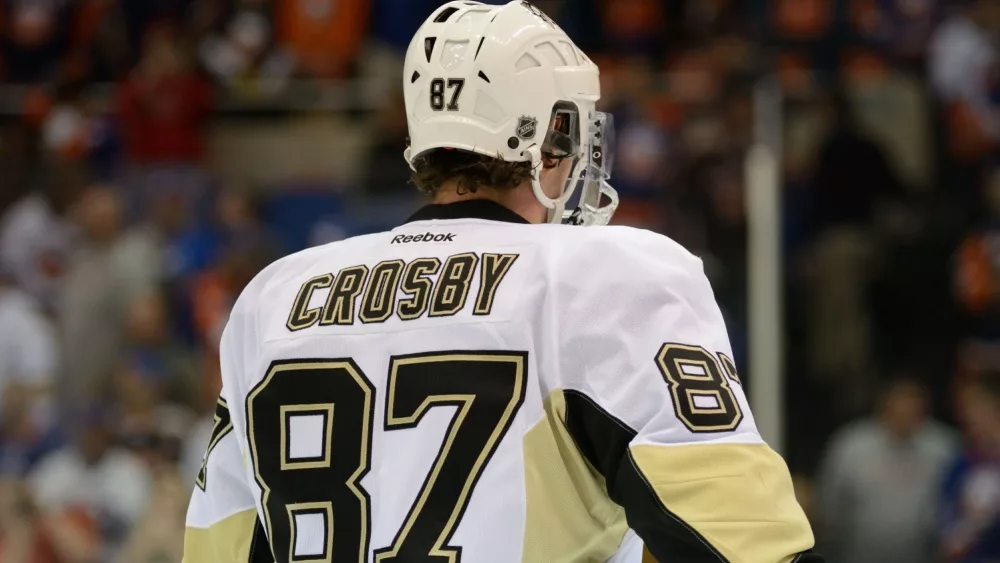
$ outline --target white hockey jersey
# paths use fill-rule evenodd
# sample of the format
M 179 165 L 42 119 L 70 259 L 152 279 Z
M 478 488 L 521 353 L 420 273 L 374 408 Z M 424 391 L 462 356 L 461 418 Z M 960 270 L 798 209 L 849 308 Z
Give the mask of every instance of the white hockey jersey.
M 662 563 L 784 563 L 809 560 L 814 537 L 794 496 L 787 467 L 759 437 L 734 365 L 724 324 L 699 260 L 665 237 L 633 228 L 530 225 L 508 209 L 484 200 L 426 207 L 400 228 L 306 250 L 273 263 L 248 286 L 235 306 L 221 342 L 223 389 L 211 442 L 188 511 L 185 563 L 400 562 L 528 563 L 638 561 L 632 529 Z

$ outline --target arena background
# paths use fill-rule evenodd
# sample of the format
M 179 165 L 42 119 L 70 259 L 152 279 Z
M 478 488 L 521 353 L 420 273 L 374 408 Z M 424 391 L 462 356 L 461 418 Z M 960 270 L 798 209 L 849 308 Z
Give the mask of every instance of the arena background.
M 823 550 L 833 563 L 976 563 L 1000 560 L 1000 74 L 1000 1 L 978 0 L 536 0 L 602 68 L 602 109 L 616 114 L 619 150 L 613 182 L 623 196 L 615 222 L 662 231 L 701 257 L 719 300 L 762 432 L 787 458 Z M 1 0 L 0 15 L 0 560 L 6 563 L 179 562 L 187 497 L 206 445 L 219 384 L 217 344 L 231 305 L 247 281 L 268 261 L 309 246 L 395 226 L 421 203 L 402 156 L 407 128 L 401 90 L 402 54 L 421 21 L 441 2 L 430 0 Z

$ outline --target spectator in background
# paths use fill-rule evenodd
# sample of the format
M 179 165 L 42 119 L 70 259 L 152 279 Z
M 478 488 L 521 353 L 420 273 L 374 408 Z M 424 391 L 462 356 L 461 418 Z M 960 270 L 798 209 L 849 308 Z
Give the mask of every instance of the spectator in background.
M 350 74 L 354 60 L 365 38 L 369 25 L 369 0 L 311 0 L 309 1 L 277 2 L 275 18 L 279 44 L 291 53 L 302 73 L 325 78 L 341 78 Z M 271 0 L 242 0 L 248 4 L 270 4 Z
M 11 204 L 0 217 L 0 259 L 10 270 L 19 285 L 48 310 L 56 305 L 57 294 L 66 271 L 76 236 L 76 228 L 66 213 L 77 199 L 78 183 L 73 167 L 62 167 L 40 162 L 34 165 L 27 183 L 33 188 L 28 194 Z
M 216 351 L 231 309 L 242 290 L 269 261 L 267 251 L 257 240 L 236 240 L 229 241 L 222 249 L 217 265 L 197 277 L 191 294 L 196 330 L 206 350 Z
M 950 431 L 926 417 L 927 397 L 924 387 L 912 381 L 900 380 L 890 384 L 884 393 L 877 417 L 854 423 L 835 433 L 826 451 L 818 479 L 820 530 L 831 563 L 884 563 L 888 562 L 931 563 L 935 561 L 934 528 L 937 487 L 949 459 L 954 455 L 955 441 Z
M 217 233 L 220 244 L 225 245 L 242 242 L 257 246 L 263 255 L 271 257 L 275 256 L 280 245 L 275 234 L 265 225 L 262 216 L 262 200 L 248 188 L 242 186 L 224 189 L 219 194 L 216 202 L 217 224 Z
M 130 53 L 139 53 L 142 49 L 148 31 L 163 22 L 173 22 L 186 31 L 192 31 L 196 34 L 204 31 L 207 26 L 201 14 L 207 8 L 209 12 L 221 4 L 221 0 L 115 0 L 120 8 Z M 129 63 L 133 64 L 137 61 L 133 58 Z
M 194 415 L 186 403 L 179 401 L 175 395 L 178 391 L 177 373 L 171 371 L 174 366 L 151 363 L 140 355 L 123 364 L 116 379 L 118 412 L 116 419 L 121 440 L 149 468 L 152 479 L 149 501 L 144 507 L 144 512 L 130 533 L 120 558 L 125 563 L 155 563 L 180 560 L 182 547 L 187 495 L 183 491 L 194 479 L 195 474 L 182 476 L 179 465 L 184 447 L 184 441 L 191 431 Z M 162 322 L 153 323 L 147 318 L 148 328 L 163 326 Z M 183 390 L 187 400 L 194 390 L 189 387 Z M 153 301 L 146 301 L 143 310 L 153 305 Z
M 619 191 L 634 202 L 648 202 L 662 193 L 664 185 L 669 178 L 669 170 L 668 163 L 664 161 L 664 155 L 669 153 L 667 136 L 663 130 L 647 120 L 637 119 L 629 122 L 628 126 L 623 128 L 620 138 L 621 151 L 617 156 L 621 171 L 616 176 L 616 186 Z
M 967 234 L 957 250 L 955 258 L 955 290 L 958 303 L 962 305 L 969 318 L 971 336 L 995 343 L 1000 341 L 1000 168 L 995 168 L 985 184 L 983 197 L 985 221 Z
M 184 545 L 185 522 L 190 481 L 181 479 L 172 467 L 158 471 L 155 476 L 150 500 L 145 513 L 137 523 L 122 552 L 121 560 L 130 563 L 159 563 L 180 561 L 183 557 Z
M 365 191 L 372 195 L 396 194 L 409 191 L 410 168 L 401 156 L 406 148 L 407 124 L 404 105 L 401 91 L 397 91 L 396 95 L 388 96 L 377 118 L 377 127 L 375 144 L 367 154 L 368 160 L 363 170 L 367 177 L 363 180 Z
M 875 216 L 876 207 L 882 200 L 900 194 L 902 188 L 884 149 L 864 131 L 856 116 L 855 109 L 847 91 L 839 87 L 827 101 L 826 116 L 830 126 L 816 158 L 816 168 L 813 175 L 813 204 L 810 216 L 815 228 L 820 232 L 840 227 L 866 228 Z
M 176 30 L 167 24 L 153 27 L 146 36 L 141 59 L 137 67 L 119 87 L 117 103 L 122 122 L 127 151 L 132 163 L 142 165 L 188 163 L 200 163 L 204 156 L 204 131 L 211 103 L 211 93 L 209 85 L 192 66 L 190 59 L 179 40 Z
M 746 297 L 747 271 L 745 203 L 743 197 L 743 165 L 736 152 L 728 154 L 721 151 L 697 159 L 677 178 L 671 196 L 677 199 L 671 210 L 675 212 L 667 229 L 679 241 L 701 257 L 727 324 L 735 357 L 749 380 L 752 376 L 743 367 L 742 363 L 746 357 L 747 301 Z
M 10 272 L 0 262 L 0 474 L 20 475 L 29 469 L 44 455 L 60 444 L 59 435 L 55 428 L 51 401 L 52 381 L 55 375 L 58 355 L 54 329 L 30 296 L 15 286 Z
M 39 417 L 36 411 L 29 402 L 9 402 L 0 414 L 0 476 L 5 475 L 19 476 L 30 472 L 38 462 L 50 453 L 64 445 L 64 441 L 58 427 L 51 424 L 43 417 Z
M 122 337 L 126 308 L 131 298 L 139 289 L 129 286 L 126 273 L 130 260 L 137 257 L 123 251 L 121 230 L 122 218 L 120 202 L 115 190 L 105 187 L 91 187 L 83 196 L 77 210 L 78 221 L 83 235 L 80 247 L 74 255 L 63 285 L 60 320 L 65 365 L 69 368 L 63 374 L 65 381 L 59 386 L 66 404 L 98 396 L 107 396 L 110 390 L 110 378 L 122 349 Z
M 1000 141 L 1000 53 L 997 48 L 996 37 L 1000 30 L 1000 4 L 992 0 L 966 0 L 956 14 L 939 26 L 932 39 L 928 64 L 931 83 L 947 114 L 949 138 L 953 155 L 963 162 L 974 162 L 980 159 Z
M 133 451 L 146 457 L 153 466 L 161 456 L 168 429 L 181 427 L 186 429 L 193 422 L 193 414 L 184 404 L 168 400 L 171 383 L 171 374 L 160 365 L 153 364 L 143 357 L 125 359 L 116 376 L 116 387 L 115 402 L 118 407 L 117 419 L 119 435 L 125 445 L 132 447 Z
M 849 5 L 849 16 L 855 32 L 866 42 L 876 45 L 895 56 L 895 60 L 916 70 L 922 68 L 932 31 L 939 15 L 939 0 L 908 0 L 904 1 L 866 0 L 850 0 Z
M 40 424 L 49 424 L 51 414 L 48 410 L 53 378 L 56 372 L 57 344 L 53 328 L 38 306 L 31 297 L 15 285 L 11 271 L 0 261 L 0 420 L 7 406 L 30 409 Z
M 650 54 L 655 55 L 662 51 L 666 26 L 666 3 L 656 0 L 597 0 L 596 4 L 601 17 L 606 52 L 616 55 Z M 708 0 L 702 1 L 707 4 Z
M 873 388 L 872 320 L 868 298 L 873 279 L 871 265 L 875 263 L 874 247 L 876 242 L 870 229 L 878 204 L 903 191 L 883 149 L 860 128 L 847 93 L 839 88 L 828 101 L 829 131 L 819 151 L 812 179 L 810 225 L 815 231 L 809 258 L 810 268 L 808 280 L 812 297 L 809 303 L 809 357 L 811 373 L 836 391 L 838 408 L 842 415 L 854 416 L 871 400 Z
M 965 447 L 953 462 L 944 481 L 942 503 L 941 553 L 946 563 L 992 563 L 1000 559 L 1000 372 L 992 370 L 983 374 L 960 390 L 961 418 L 965 432 Z
M 258 0 L 242 0 L 237 2 L 230 12 L 221 17 L 215 32 L 204 39 L 199 48 L 201 60 L 207 69 L 221 82 L 236 91 L 248 96 L 275 94 L 286 87 L 294 66 L 294 61 L 284 50 L 275 46 L 273 24 L 273 8 L 270 2 Z
M 84 0 L 81 4 L 78 27 L 79 47 L 73 62 L 77 69 L 79 79 L 86 79 L 90 81 L 103 82 L 116 80 L 125 73 L 134 62 L 137 50 L 133 50 L 129 42 L 128 31 L 122 1 L 94 0 Z
M 62 160 L 79 160 L 89 152 L 90 144 L 91 117 L 80 95 L 83 84 L 78 83 L 73 85 L 64 85 L 57 88 L 54 99 L 41 125 L 42 139 L 46 152 Z
M 129 192 L 133 217 L 138 216 L 138 221 L 128 232 L 128 244 L 136 246 L 136 254 L 142 248 L 148 253 L 145 263 L 140 268 L 138 263 L 133 273 L 136 280 L 145 279 L 148 283 L 147 287 L 154 287 L 164 283 L 170 284 L 204 269 L 214 259 L 212 243 L 200 227 L 203 220 L 203 214 L 199 212 L 197 202 L 205 188 L 199 172 L 163 169 L 144 176 L 141 182 L 140 193 Z
M 151 291 L 132 300 L 126 318 L 126 349 L 123 357 L 127 363 L 150 381 L 155 382 L 158 389 L 157 400 L 165 398 L 181 405 L 194 406 L 199 392 L 197 384 L 196 367 L 187 349 L 173 339 L 164 296 L 160 292 Z M 126 402 L 132 398 L 132 393 L 122 393 L 119 387 L 120 399 Z
M 601 75 L 602 83 L 602 109 L 613 114 L 618 135 L 618 164 L 614 172 L 617 187 L 625 196 L 615 218 L 616 223 L 639 227 L 657 227 L 656 208 L 647 204 L 670 182 L 673 171 L 672 160 L 677 148 L 656 119 L 657 115 L 655 105 L 661 96 L 653 88 L 654 73 L 648 58 L 640 56 L 631 56 Z
M 6 172 L 0 178 L 0 220 L 11 205 L 31 192 L 36 186 L 32 184 L 31 179 L 37 168 L 41 150 L 40 135 L 36 127 L 25 121 L 0 125 L 0 164 Z M 34 94 L 25 95 L 24 108 L 26 114 L 32 104 L 27 101 L 33 99 L 43 102 L 42 97 Z M 43 111 L 46 104 L 38 103 L 38 105 Z
M 145 457 L 152 470 L 153 480 L 150 498 L 143 515 L 135 525 L 123 550 L 120 560 L 129 563 L 159 563 L 179 561 L 183 554 L 185 521 L 190 484 L 194 481 L 195 475 L 183 475 L 178 467 L 184 438 L 190 431 L 190 420 L 172 416 L 161 407 L 155 434 L 155 440 L 145 448 Z
M 79 19 L 83 3 L 57 0 L 28 2 L 6 0 L 0 4 L 0 47 L 2 54 L 1 66 L 4 82 L 30 82 L 35 83 L 51 81 L 60 75 L 65 58 L 75 51 L 86 39 L 86 22 Z
M 22 481 L 0 476 L 0 561 L 7 563 L 97 563 L 100 559 L 100 542 L 92 521 L 84 512 L 77 510 L 66 511 L 62 514 L 40 515 Z
M 96 522 L 106 548 L 100 560 L 108 561 L 122 545 L 131 528 L 145 511 L 150 493 L 151 478 L 148 470 L 139 459 L 127 451 L 116 446 L 108 411 L 104 406 L 93 403 L 83 409 L 78 409 L 73 425 L 74 443 L 47 456 L 29 476 L 29 488 L 43 515 L 62 514 L 76 510 L 82 511 Z

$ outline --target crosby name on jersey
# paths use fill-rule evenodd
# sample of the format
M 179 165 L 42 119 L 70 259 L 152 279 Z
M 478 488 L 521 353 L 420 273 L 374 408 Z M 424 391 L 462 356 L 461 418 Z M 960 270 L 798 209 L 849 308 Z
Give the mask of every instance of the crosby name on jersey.
M 293 332 L 319 325 L 353 325 L 356 321 L 367 324 L 384 323 L 391 317 L 406 320 L 418 319 L 425 315 L 432 317 L 452 316 L 465 308 L 477 268 L 479 273 L 472 315 L 490 315 L 496 291 L 518 255 L 510 254 L 464 252 L 442 258 L 427 256 L 407 260 L 397 259 L 382 261 L 370 268 L 362 263 L 340 269 L 336 274 L 326 272 L 303 283 L 291 309 L 286 327 Z M 437 242 L 454 242 L 455 233 L 435 234 L 426 233 L 418 235 L 396 235 L 390 245 L 399 240 Z M 323 307 L 310 308 L 310 304 L 316 290 L 331 288 Z M 360 295 L 360 309 L 355 317 L 355 305 Z M 399 291 L 405 296 L 397 300 Z
M 794 497 L 787 466 L 759 437 L 735 368 L 724 324 L 699 260 L 665 237 L 631 228 L 531 225 L 499 204 L 481 200 L 426 207 L 400 228 L 307 250 L 276 262 L 256 277 L 236 303 L 220 347 L 224 387 L 209 451 L 189 508 L 185 563 L 358 562 L 534 563 L 640 561 L 641 539 L 663 563 L 790 563 L 814 545 L 810 527 Z

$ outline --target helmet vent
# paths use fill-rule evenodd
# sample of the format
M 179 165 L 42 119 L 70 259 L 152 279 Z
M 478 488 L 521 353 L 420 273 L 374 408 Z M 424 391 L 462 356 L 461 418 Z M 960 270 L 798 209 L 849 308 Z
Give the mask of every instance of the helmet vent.
M 446 22 L 453 14 L 460 9 L 456 7 L 450 7 L 443 10 L 434 18 L 433 22 Z
M 436 37 L 429 37 L 425 39 L 424 46 L 426 58 L 428 63 L 430 63 L 433 50 L 436 43 Z
M 478 45 L 477 50 L 474 57 L 474 60 L 477 60 L 480 51 L 485 40 L 485 37 L 482 37 Z
M 416 82 L 419 78 L 420 76 L 419 72 L 415 71 L 414 71 L 411 77 L 411 84 Z
M 466 54 L 471 41 L 465 40 L 445 40 L 443 47 L 440 54 L 440 64 L 446 70 L 450 71 L 456 69 L 466 61 Z
M 518 60 L 515 65 L 515 68 L 518 73 L 533 68 L 542 67 L 541 63 L 529 53 L 524 53 Z
M 574 65 L 580 65 L 580 61 L 575 50 L 572 45 L 564 41 L 559 43 L 559 45 L 561 52 L 569 56 L 569 58 Z
M 488 83 L 492 83 L 484 72 L 480 70 L 478 74 L 479 77 L 483 80 Z
M 550 66 L 566 66 L 567 62 L 565 58 L 551 42 L 545 42 L 536 46 L 535 53 Z
M 480 9 L 474 8 L 465 11 L 455 19 L 452 23 L 459 24 L 478 25 L 493 11 L 490 9 Z

